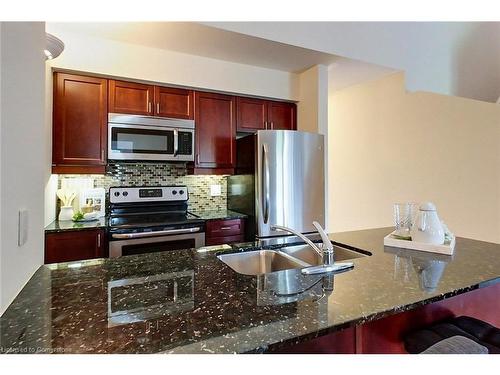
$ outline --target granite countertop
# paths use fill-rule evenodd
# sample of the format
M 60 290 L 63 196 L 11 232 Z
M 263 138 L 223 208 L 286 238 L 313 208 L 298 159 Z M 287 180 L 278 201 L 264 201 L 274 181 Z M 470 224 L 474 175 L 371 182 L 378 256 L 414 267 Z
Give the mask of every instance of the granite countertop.
M 90 230 L 98 228 L 107 228 L 107 217 L 103 217 L 93 221 L 84 222 L 62 221 L 56 220 L 51 223 L 45 227 L 45 233 L 52 233 L 68 231 L 83 230 Z
M 106 216 L 95 221 L 85 222 L 61 221 L 56 220 L 45 227 L 45 233 L 52 233 L 68 231 L 83 230 L 89 230 L 99 228 L 108 228 L 108 221 Z M 202 211 L 190 210 L 189 212 L 204 220 L 221 220 L 247 218 L 247 215 L 229 210 L 206 210 Z
M 382 239 L 392 228 L 377 229 L 333 234 L 331 239 L 369 252 L 373 255 L 354 259 L 354 270 L 332 276 L 302 276 L 299 270 L 282 271 L 257 277 L 238 274 L 219 260 L 213 252 L 201 252 L 194 249 L 41 266 L 1 318 L 1 351 L 8 352 L 76 353 L 211 353 L 254 352 L 276 349 L 344 328 L 410 309 L 500 281 L 500 245 L 457 237 L 455 255 L 449 256 L 385 247 Z M 273 288 L 282 280 L 304 292 L 293 295 L 277 294 Z M 263 244 L 250 243 L 231 248 L 228 252 L 247 250 Z
M 246 218 L 247 215 L 230 210 L 204 210 L 200 211 L 194 210 L 189 210 L 189 212 L 199 217 L 204 220 L 216 220 L 235 219 Z

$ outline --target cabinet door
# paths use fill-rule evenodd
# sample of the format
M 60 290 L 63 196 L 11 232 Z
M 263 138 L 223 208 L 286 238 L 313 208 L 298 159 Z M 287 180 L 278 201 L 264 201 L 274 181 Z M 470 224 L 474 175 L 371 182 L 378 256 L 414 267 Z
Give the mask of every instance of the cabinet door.
M 77 173 L 80 167 L 82 173 L 104 173 L 104 167 L 106 163 L 106 157 L 105 153 L 107 138 L 106 132 L 107 124 L 107 80 L 93 77 L 58 73 L 54 73 L 53 133 L 53 173 Z
M 155 114 L 156 116 L 186 119 L 194 119 L 194 109 L 193 92 L 192 90 L 155 86 Z
M 235 97 L 226 95 L 202 92 L 195 92 L 196 151 L 195 168 L 219 168 L 227 170 L 220 173 L 232 173 L 234 170 L 236 156 L 235 151 L 236 128 L 235 123 Z
M 45 237 L 45 264 L 90 259 L 97 258 L 105 256 L 105 240 L 104 229 L 91 230 L 70 231 L 55 233 L 47 233 Z
M 130 82 L 111 80 L 109 80 L 109 112 L 114 113 L 145 115 L 153 115 L 154 86 Z
M 267 119 L 267 109 L 265 100 L 241 97 L 237 97 L 237 130 L 244 132 L 255 132 L 258 130 L 266 129 Z
M 297 127 L 296 122 L 296 105 L 292 103 L 269 101 L 268 104 L 268 128 L 273 130 L 277 130 L 281 129 L 286 130 L 296 130 Z

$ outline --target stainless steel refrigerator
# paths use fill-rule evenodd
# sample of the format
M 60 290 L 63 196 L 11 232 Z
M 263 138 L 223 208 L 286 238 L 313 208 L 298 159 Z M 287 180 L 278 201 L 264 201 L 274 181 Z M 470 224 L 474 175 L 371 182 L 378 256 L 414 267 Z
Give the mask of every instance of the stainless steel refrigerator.
M 324 143 L 324 136 L 319 134 L 285 130 L 262 130 L 254 134 L 237 139 L 237 163 L 236 174 L 228 178 L 228 209 L 247 214 L 247 240 L 288 235 L 286 232 L 271 230 L 271 225 L 286 226 L 302 233 L 316 232 L 311 222 L 318 221 L 323 227 L 325 223 Z

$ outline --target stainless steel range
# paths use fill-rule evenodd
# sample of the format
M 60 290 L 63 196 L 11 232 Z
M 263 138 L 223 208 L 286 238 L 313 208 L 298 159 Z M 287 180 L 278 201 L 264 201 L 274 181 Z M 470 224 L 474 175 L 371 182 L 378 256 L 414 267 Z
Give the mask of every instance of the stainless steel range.
M 109 236 L 109 256 L 111 257 L 200 247 L 205 245 L 204 224 L 203 220 L 187 211 L 188 191 L 186 186 L 160 186 L 158 187 L 110 187 L 109 192 L 110 201 Z

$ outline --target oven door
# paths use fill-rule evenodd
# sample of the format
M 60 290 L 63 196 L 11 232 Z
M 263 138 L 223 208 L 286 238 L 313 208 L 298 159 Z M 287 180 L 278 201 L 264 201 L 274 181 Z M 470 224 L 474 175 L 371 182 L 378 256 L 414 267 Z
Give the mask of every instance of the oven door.
M 110 258 L 129 255 L 151 253 L 156 252 L 178 250 L 201 247 L 205 245 L 205 236 L 204 232 L 199 232 L 200 228 L 190 228 L 188 229 L 176 229 L 159 232 L 148 232 L 124 234 L 111 234 L 111 239 L 109 243 L 109 254 Z
M 193 154 L 194 136 L 194 130 L 190 129 L 182 129 L 145 125 L 109 123 L 108 128 L 108 160 L 135 160 L 158 161 L 190 161 L 194 160 Z

